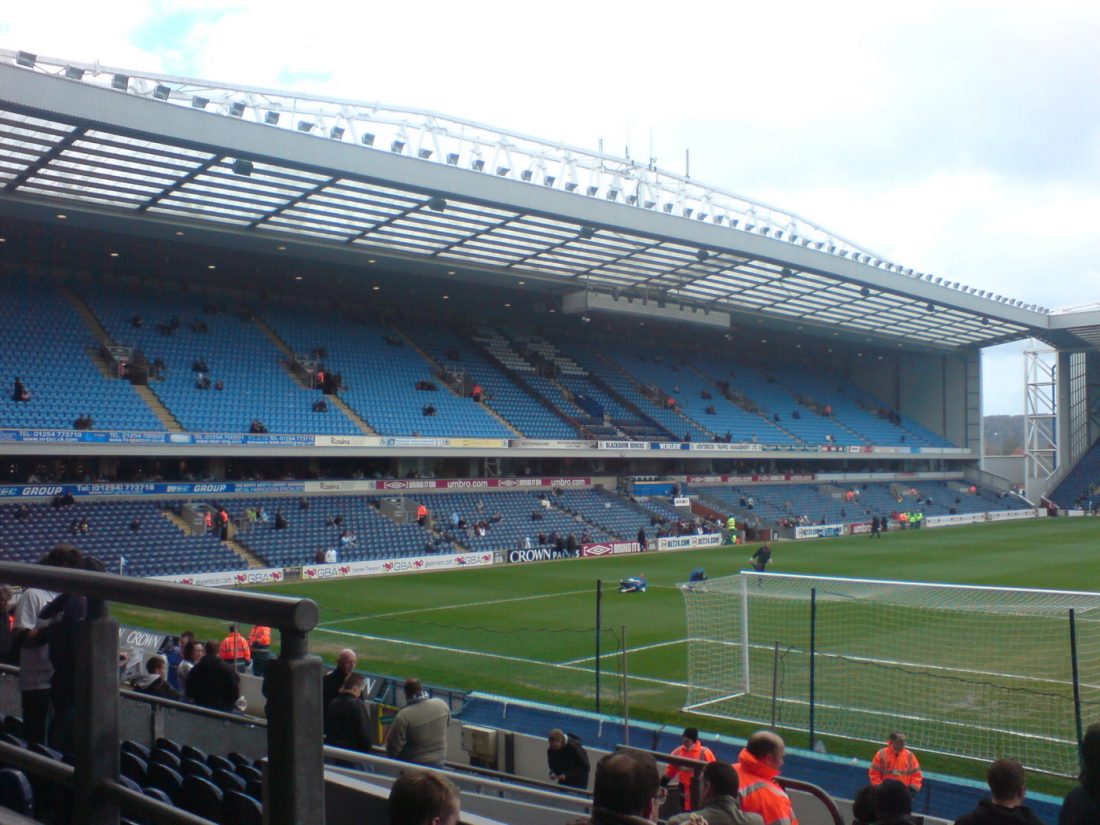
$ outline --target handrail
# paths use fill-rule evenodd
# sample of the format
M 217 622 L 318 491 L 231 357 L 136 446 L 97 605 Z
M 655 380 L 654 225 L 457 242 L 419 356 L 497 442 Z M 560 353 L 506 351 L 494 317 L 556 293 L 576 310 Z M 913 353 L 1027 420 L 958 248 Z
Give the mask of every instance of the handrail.
M 483 767 L 447 761 L 443 764 L 448 770 L 465 775 L 475 775 L 519 785 L 521 787 L 542 790 L 576 796 L 576 797 L 591 799 L 592 792 L 587 789 L 519 776 Z
M 238 591 L 232 591 L 124 577 L 112 574 L 73 570 L 16 562 L 0 562 L 0 580 L 8 583 L 37 587 L 57 592 L 77 592 L 100 599 L 145 607 L 164 608 L 174 602 L 183 610 L 208 617 L 253 624 L 260 624 L 307 633 L 315 627 L 319 618 L 318 606 L 312 600 Z
M 823 789 L 809 782 L 778 776 L 775 781 L 786 791 L 796 791 L 814 796 L 825 806 L 831 816 L 835 825 L 845 825 L 844 818 L 832 797 Z
M 52 777 L 73 789 L 73 825 L 118 825 L 120 807 L 128 811 L 137 805 L 166 825 L 198 825 L 202 820 L 180 811 L 174 813 L 155 810 L 119 783 L 119 691 L 117 661 L 119 623 L 108 614 L 107 603 L 111 601 L 269 626 L 280 630 L 280 656 L 269 662 L 262 689 L 266 698 L 268 760 L 263 795 L 265 825 L 297 825 L 303 822 L 324 824 L 324 804 L 320 659 L 308 655 L 308 632 L 315 627 L 320 613 L 312 600 L 187 586 L 93 572 L 0 561 L 0 581 L 89 597 L 86 617 L 75 624 L 74 657 L 76 692 L 73 768 L 63 774 L 48 760 L 38 762 L 30 752 L 15 755 L 32 775 Z
M 0 761 L 5 765 L 40 776 L 52 783 L 70 789 L 74 788 L 74 780 L 75 768 L 70 765 L 36 753 L 24 748 L 4 742 L 0 742 Z
M 119 807 L 123 807 L 139 816 L 150 819 L 161 825 L 210 825 L 211 821 L 185 810 L 152 798 L 110 779 L 103 779 L 96 789 L 106 798 Z
M 691 802 L 692 809 L 698 808 L 700 804 L 701 784 L 700 780 L 701 774 L 707 763 L 706 761 L 680 757 L 659 751 L 624 745 L 618 745 L 615 752 L 626 751 L 632 751 L 644 753 L 651 755 L 659 762 L 663 762 L 680 767 L 692 769 Z

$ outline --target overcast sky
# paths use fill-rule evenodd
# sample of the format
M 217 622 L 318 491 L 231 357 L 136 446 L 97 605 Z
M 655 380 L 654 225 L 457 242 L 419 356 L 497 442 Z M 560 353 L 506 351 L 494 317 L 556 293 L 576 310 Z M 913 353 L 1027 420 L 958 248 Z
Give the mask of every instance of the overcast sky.
M 688 148 L 693 178 L 797 213 L 901 264 L 1031 303 L 1060 308 L 1100 302 L 1100 3 L 1091 0 L 975 2 L 636 2 L 325 2 L 154 0 L 54 2 L 47 4 L 6 2 L 0 11 L 0 46 L 51 56 L 217 81 L 325 94 L 431 110 L 595 149 L 656 158 L 660 166 L 682 173 Z M 1008 345 L 985 353 L 985 413 L 1023 412 L 1023 345 Z

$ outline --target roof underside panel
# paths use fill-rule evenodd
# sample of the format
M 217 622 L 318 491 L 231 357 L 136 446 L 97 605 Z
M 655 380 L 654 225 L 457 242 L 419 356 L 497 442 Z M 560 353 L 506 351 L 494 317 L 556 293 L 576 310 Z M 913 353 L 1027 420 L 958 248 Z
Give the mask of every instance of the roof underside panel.
M 155 139 L 134 137 L 138 132 L 66 116 L 63 105 L 43 103 L 34 116 L 0 104 L 0 197 L 23 197 L 61 205 L 72 201 L 121 214 L 169 216 L 183 222 L 231 227 L 242 233 L 265 233 L 282 238 L 298 236 L 360 254 L 393 254 L 445 265 L 459 264 L 497 274 L 502 282 L 534 275 L 562 291 L 584 288 L 658 301 L 673 301 L 793 323 L 802 321 L 850 333 L 941 347 L 981 345 L 1025 336 L 1031 328 L 955 306 L 933 305 L 909 292 L 909 279 L 899 276 L 897 289 L 873 289 L 829 273 L 758 258 L 735 249 L 707 249 L 669 237 L 583 224 L 540 211 L 453 194 L 437 197 L 335 169 L 329 172 L 303 160 L 316 137 L 298 135 L 303 155 L 242 159 L 226 146 L 209 146 L 164 133 Z M 225 117 L 224 132 L 259 128 Z M 196 123 L 209 124 L 210 113 L 195 112 Z

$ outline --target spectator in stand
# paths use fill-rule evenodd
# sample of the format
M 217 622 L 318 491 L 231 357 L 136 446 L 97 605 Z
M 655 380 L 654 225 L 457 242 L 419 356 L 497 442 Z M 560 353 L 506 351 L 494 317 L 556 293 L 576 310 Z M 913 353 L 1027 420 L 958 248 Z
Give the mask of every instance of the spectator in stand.
M 904 733 L 897 731 L 891 733 L 885 746 L 874 755 L 869 772 L 869 778 L 872 785 L 880 785 L 884 780 L 891 779 L 899 781 L 914 795 L 920 791 L 923 778 L 919 763 L 916 757 L 906 746 L 907 739 Z
M 256 625 L 250 630 L 249 643 L 251 653 L 252 669 L 254 675 L 261 678 L 265 675 L 266 669 L 271 653 L 271 628 L 267 626 Z
M 695 812 L 709 825 L 763 825 L 763 820 L 759 814 L 742 812 L 738 798 L 739 785 L 737 775 L 732 766 L 725 762 L 715 761 L 706 765 L 701 776 L 701 800 L 704 805 Z M 668 825 L 691 825 L 692 813 L 686 812 L 668 819 Z
M 322 681 L 322 708 L 326 709 L 337 696 L 348 676 L 353 673 L 357 663 L 357 656 L 354 650 L 344 649 L 338 655 L 336 667 L 325 676 Z
M 647 549 L 647 538 L 644 527 L 640 527 L 637 536 L 637 541 L 640 551 L 645 552 Z
M 367 707 L 362 698 L 365 681 L 363 676 L 353 672 L 347 676 L 337 695 L 326 708 L 324 728 L 326 732 L 325 743 L 335 747 L 367 753 L 371 750 L 370 721 Z M 349 766 L 359 766 L 348 762 Z
M 23 738 L 30 744 L 45 744 L 52 712 L 51 685 L 53 670 L 46 634 L 34 631 L 46 628 L 51 621 L 47 618 L 40 618 L 40 614 L 59 594 L 37 588 L 25 588 L 14 613 L 14 648 L 18 650 L 19 677 L 18 682 L 21 695 L 21 710 L 23 721 Z M 81 557 L 80 551 L 70 545 L 58 544 L 39 561 L 40 565 L 67 568 L 75 568 Z
M 388 802 L 388 825 L 458 825 L 460 818 L 460 796 L 458 788 L 448 779 L 428 771 L 410 770 L 401 773 L 392 786 Z
M 281 510 L 277 510 L 275 517 L 275 529 L 278 530 L 286 529 L 288 526 L 288 520 Z
M 482 399 L 483 393 L 482 387 L 478 384 L 475 384 L 473 388 L 471 396 L 475 402 L 480 403 Z
M 1071 790 L 1065 797 L 1059 819 L 1058 825 L 1094 825 L 1100 821 L 1100 723 L 1094 723 L 1088 727 L 1081 745 L 1082 768 L 1079 780 L 1080 784 Z
M 651 823 L 658 821 L 658 811 L 667 794 L 666 789 L 661 786 L 656 762 L 651 754 L 638 751 L 624 750 L 605 755 L 597 764 L 594 786 L 591 816 L 573 819 L 566 825 L 621 825 L 625 823 Z
M 219 654 L 221 658 L 231 665 L 239 672 L 245 672 L 251 662 L 251 652 L 249 644 L 237 629 L 236 625 L 230 625 L 228 634 L 225 639 L 221 642 Z
M 450 720 L 450 709 L 445 701 L 431 696 L 418 679 L 408 678 L 404 686 L 406 705 L 395 717 L 387 733 L 385 744 L 387 755 L 391 758 L 432 766 L 442 767 L 446 754 L 446 735 Z
M 429 513 L 428 509 L 422 502 L 417 506 L 416 515 L 416 519 L 419 526 L 424 527 L 428 521 Z
M 761 731 L 752 735 L 740 753 L 735 767 L 738 777 L 741 796 L 741 809 L 746 812 L 759 814 L 764 819 L 764 825 L 798 825 L 790 799 L 775 781 L 775 777 L 780 773 L 784 763 L 785 747 L 783 740 L 776 734 L 769 731 Z
M 672 751 L 671 756 L 699 761 L 712 762 L 716 759 L 712 751 L 700 742 L 697 728 L 690 727 L 683 730 L 681 745 Z M 667 768 L 661 782 L 662 787 L 667 787 L 673 777 L 677 777 L 681 795 L 681 804 L 683 812 L 693 810 L 692 792 L 693 768 L 670 763 Z
M 1018 762 L 1010 759 L 998 759 L 991 764 L 987 772 L 987 783 L 991 792 L 991 800 L 980 800 L 975 810 L 957 819 L 954 825 L 1043 825 L 1042 821 L 1024 804 L 1026 792 L 1026 781 L 1024 769 Z
M 572 734 L 568 735 L 559 729 L 552 729 L 548 735 L 547 761 L 551 780 L 561 785 L 584 789 L 588 786 L 590 764 L 588 756 L 580 739 Z
M 875 817 L 875 825 L 916 825 L 916 820 L 911 816 L 912 802 L 911 794 L 904 784 L 896 780 L 888 779 L 875 787 L 874 799 Z
M 852 825 L 874 825 L 875 819 L 874 799 L 875 793 L 875 785 L 866 785 L 857 791 L 852 804 Z
M 187 695 L 187 678 L 196 663 L 203 657 L 204 651 L 203 643 L 193 638 L 184 643 L 182 654 L 182 659 L 176 670 L 176 677 L 179 691 L 182 695 Z
M 29 402 L 30 398 L 30 394 L 23 383 L 21 377 L 16 377 L 14 380 L 12 400 L 16 402 Z
M 181 695 L 167 682 L 167 663 L 165 659 L 159 656 L 151 656 L 146 660 L 145 667 L 146 673 L 134 680 L 134 688 L 137 692 L 166 699 L 179 700 Z
M 205 647 L 204 654 L 192 667 L 186 678 L 186 697 L 198 705 L 225 712 L 234 712 L 240 693 L 240 683 L 238 671 L 219 656 L 220 643 L 216 641 L 207 641 Z

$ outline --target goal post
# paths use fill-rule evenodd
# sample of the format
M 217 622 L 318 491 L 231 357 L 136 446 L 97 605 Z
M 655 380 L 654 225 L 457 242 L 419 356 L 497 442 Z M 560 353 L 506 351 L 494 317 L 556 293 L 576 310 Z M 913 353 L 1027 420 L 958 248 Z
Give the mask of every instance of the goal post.
M 1078 773 L 1079 726 L 1100 719 L 1100 593 L 934 584 L 746 572 L 707 581 L 705 587 L 684 587 L 688 643 L 688 690 L 684 711 L 881 744 L 892 730 L 904 730 L 916 749 L 987 761 L 1000 757 L 1013 757 L 1032 770 L 1068 776 Z

